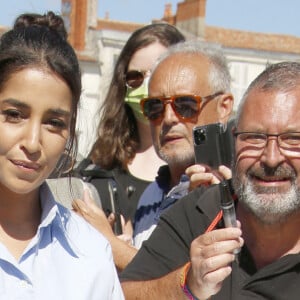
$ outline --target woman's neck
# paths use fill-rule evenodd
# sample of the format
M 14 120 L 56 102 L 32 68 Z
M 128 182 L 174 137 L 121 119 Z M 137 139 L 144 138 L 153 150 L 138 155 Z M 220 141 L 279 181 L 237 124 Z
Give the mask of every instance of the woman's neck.
M 137 121 L 138 132 L 139 138 L 139 145 L 138 152 L 143 152 L 147 150 L 149 148 L 153 146 L 153 142 L 151 134 L 151 131 L 149 123 L 143 123 L 139 121 Z
M 0 188 L 0 224 L 1 230 L 5 231 L 9 235 L 17 239 L 25 239 L 35 234 L 37 228 L 40 222 L 41 218 L 41 207 L 39 199 L 39 191 L 37 190 L 31 192 L 27 194 L 19 194 L 8 191 L 4 188 Z
M 6 247 L 15 258 L 18 259 L 28 244 L 35 234 L 40 223 L 41 215 L 41 209 L 38 190 L 25 195 L 13 193 L 8 191 L 4 188 L 0 188 L 0 242 L 6 246 Z
M 137 122 L 140 141 L 139 147 L 134 158 L 128 165 L 128 169 L 131 174 L 136 177 L 143 180 L 149 181 L 153 181 L 157 175 L 158 168 L 163 164 L 165 164 L 165 162 L 159 158 L 153 146 L 150 127 L 149 124 L 145 124 L 141 122 Z

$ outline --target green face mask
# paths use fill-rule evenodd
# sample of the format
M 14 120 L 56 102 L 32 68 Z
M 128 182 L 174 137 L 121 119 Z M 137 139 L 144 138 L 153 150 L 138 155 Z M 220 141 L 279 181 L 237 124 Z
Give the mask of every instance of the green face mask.
M 134 89 L 127 87 L 127 91 L 125 99 L 125 103 L 126 103 L 130 106 L 133 111 L 134 115 L 138 121 L 142 122 L 146 124 L 148 123 L 148 119 L 143 115 L 140 104 L 140 100 L 148 96 L 148 87 L 149 77 L 145 77 L 143 84 L 139 87 L 135 89 Z

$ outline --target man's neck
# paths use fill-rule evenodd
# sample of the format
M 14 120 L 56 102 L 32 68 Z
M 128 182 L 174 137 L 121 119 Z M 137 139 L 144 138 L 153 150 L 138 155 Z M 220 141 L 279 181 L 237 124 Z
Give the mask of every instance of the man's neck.
M 259 269 L 288 254 L 300 253 L 300 234 L 299 230 L 300 224 L 300 213 L 290 216 L 285 222 L 276 224 L 268 225 L 258 222 L 253 215 L 245 211 L 239 204 L 237 212 L 238 218 L 242 223 L 243 238 L 255 262 L 257 268 Z
M 181 176 L 186 173 L 185 172 L 185 171 L 188 166 L 173 166 L 169 165 L 170 171 L 170 176 L 171 174 L 170 181 L 170 188 L 172 188 L 178 184 L 179 184 Z

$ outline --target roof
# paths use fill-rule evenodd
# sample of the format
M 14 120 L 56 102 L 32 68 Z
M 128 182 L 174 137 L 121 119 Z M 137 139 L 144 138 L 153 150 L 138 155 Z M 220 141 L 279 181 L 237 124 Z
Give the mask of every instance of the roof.
M 253 32 L 210 26 L 205 26 L 205 41 L 210 42 L 217 43 L 229 48 L 237 48 L 259 50 L 266 51 L 287 53 L 300 54 L 300 38 L 295 36 Z M 106 19 L 98 19 L 96 30 L 113 30 L 130 33 L 147 24 L 145 24 L 117 21 Z
M 114 30 L 119 31 L 130 32 L 130 33 L 146 25 L 147 24 L 135 23 L 130 22 L 114 21 L 106 19 L 98 19 L 97 21 L 97 25 L 96 30 L 105 30 L 103 29 L 110 30 Z
M 289 53 L 293 53 L 300 54 L 300 38 L 294 36 L 288 35 L 270 34 L 253 32 L 228 29 L 217 27 L 206 26 L 205 31 L 205 40 L 209 42 L 219 43 L 226 47 L 235 48 L 253 49 L 258 50 L 277 52 Z

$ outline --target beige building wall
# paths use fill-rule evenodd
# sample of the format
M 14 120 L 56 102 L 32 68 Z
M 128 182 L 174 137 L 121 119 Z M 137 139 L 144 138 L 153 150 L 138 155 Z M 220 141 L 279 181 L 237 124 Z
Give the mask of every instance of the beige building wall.
M 79 143 L 79 152 L 81 156 L 86 156 L 95 140 L 99 115 L 99 110 L 106 94 L 116 60 L 123 46 L 132 32 L 146 24 L 139 24 L 106 19 L 97 19 L 97 5 L 101 5 L 101 1 L 93 0 L 61 0 L 67 2 L 68 14 L 64 15 L 70 23 L 75 20 L 86 20 L 85 26 L 82 22 L 70 24 L 70 40 L 77 51 L 81 63 L 83 86 L 83 93 L 81 99 L 77 128 Z M 199 39 L 216 44 L 223 48 L 228 59 L 232 80 L 232 89 L 235 99 L 235 110 L 248 84 L 263 70 L 267 64 L 287 60 L 300 61 L 300 38 L 282 35 L 274 35 L 233 30 L 205 25 L 205 9 L 207 0 L 186 0 L 178 3 L 174 15 L 171 6 L 167 3 L 165 11 L 161 20 L 154 20 L 167 22 L 176 26 L 185 34 L 188 39 Z

